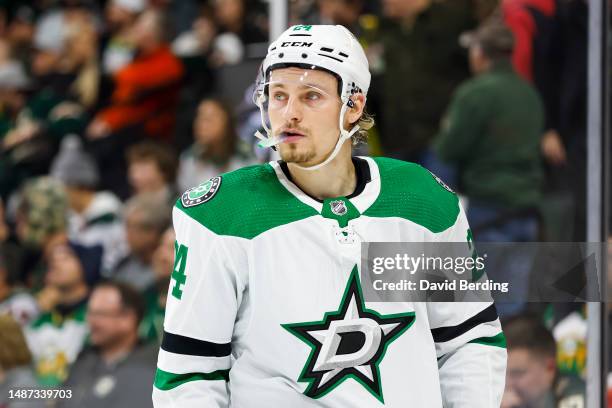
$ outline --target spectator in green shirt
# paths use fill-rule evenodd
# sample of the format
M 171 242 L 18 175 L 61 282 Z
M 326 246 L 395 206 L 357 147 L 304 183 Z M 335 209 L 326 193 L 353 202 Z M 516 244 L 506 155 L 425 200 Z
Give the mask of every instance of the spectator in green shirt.
M 459 172 L 461 189 L 472 201 L 505 209 L 522 209 L 535 206 L 540 199 L 542 174 L 539 150 L 539 144 L 543 129 L 543 107 L 536 90 L 515 73 L 510 63 L 513 40 L 511 32 L 500 23 L 488 23 L 469 38 L 471 68 L 475 76 L 461 85 L 452 99 L 435 144 L 436 150 L 442 160 L 457 166 Z M 476 228 L 478 223 L 470 223 Z
M 513 35 L 501 21 L 493 18 L 485 23 L 475 32 L 462 37 L 469 47 L 470 64 L 474 77 L 461 85 L 454 95 L 434 145 L 441 160 L 456 167 L 459 178 L 459 189 L 469 200 L 467 215 L 476 242 L 528 242 L 538 240 L 539 220 L 537 206 L 541 196 L 542 172 L 540 158 L 540 141 L 544 126 L 544 110 L 539 96 L 534 88 L 515 73 L 510 62 L 514 41 Z M 531 257 L 525 253 L 511 257 L 512 261 L 503 265 L 494 265 L 490 258 L 491 274 L 495 272 L 499 280 L 511 283 L 514 291 L 513 300 L 525 299 L 528 289 L 528 277 L 531 266 Z M 516 313 L 524 304 L 518 303 L 505 310 L 509 314 Z M 504 315 L 504 308 L 501 304 L 500 315 Z

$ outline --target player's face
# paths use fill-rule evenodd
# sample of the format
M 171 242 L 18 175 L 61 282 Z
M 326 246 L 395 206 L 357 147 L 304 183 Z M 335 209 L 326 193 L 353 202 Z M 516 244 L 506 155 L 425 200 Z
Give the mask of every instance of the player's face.
M 306 70 L 299 68 L 285 68 L 273 71 L 270 78 L 268 110 L 272 135 L 276 137 L 281 137 L 283 141 L 278 145 L 281 158 L 287 162 L 310 166 L 323 162 L 333 149 L 339 137 L 340 130 L 338 121 L 341 107 L 341 103 L 337 89 L 338 85 L 337 80 L 333 75 L 319 70 Z
M 555 363 L 554 359 L 536 355 L 528 350 L 523 348 L 508 350 L 507 371 L 507 390 L 516 394 L 524 405 L 530 405 L 536 402 L 547 392 L 551 389 L 555 373 Z

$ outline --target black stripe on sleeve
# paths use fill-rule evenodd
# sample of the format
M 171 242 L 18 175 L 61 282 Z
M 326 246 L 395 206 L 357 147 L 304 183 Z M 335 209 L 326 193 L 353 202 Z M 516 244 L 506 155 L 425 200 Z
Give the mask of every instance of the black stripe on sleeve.
M 498 317 L 495 307 L 492 303 L 491 305 L 469 319 L 458 325 L 436 328 L 431 330 L 432 335 L 435 342 L 445 342 L 453 339 L 465 333 L 475 327 L 483 323 L 490 322 L 496 320 Z
M 215 343 L 196 339 L 175 334 L 164 331 L 161 347 L 165 351 L 179 354 L 208 357 L 222 357 L 229 356 L 231 352 L 231 347 L 230 343 Z

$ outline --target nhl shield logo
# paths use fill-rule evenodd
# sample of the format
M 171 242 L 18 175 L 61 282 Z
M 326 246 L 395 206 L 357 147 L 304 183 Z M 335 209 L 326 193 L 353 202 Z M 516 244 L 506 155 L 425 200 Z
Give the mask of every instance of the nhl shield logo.
M 208 201 L 214 197 L 220 186 L 222 180 L 220 176 L 217 176 L 195 187 L 190 189 L 183 193 L 181 197 L 181 201 L 184 207 L 190 207 L 198 205 Z
M 331 210 L 333 214 L 340 216 L 342 216 L 346 214 L 348 210 L 347 209 L 345 202 L 340 200 L 336 200 L 331 202 L 330 205 Z

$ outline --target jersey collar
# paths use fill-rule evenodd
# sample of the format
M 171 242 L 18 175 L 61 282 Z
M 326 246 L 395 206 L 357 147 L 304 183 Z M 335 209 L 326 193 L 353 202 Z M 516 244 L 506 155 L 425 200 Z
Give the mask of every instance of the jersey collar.
M 354 192 L 345 198 L 349 200 L 356 208 L 361 213 L 365 212 L 376 200 L 380 193 L 380 176 L 378 167 L 372 158 L 359 156 L 353 158 L 356 169 L 358 180 L 356 188 Z M 312 197 L 305 193 L 296 185 L 292 181 L 290 175 L 284 162 L 276 161 L 268 163 L 272 166 L 279 181 L 288 191 L 303 203 L 313 208 L 320 213 L 322 212 L 323 201 Z

